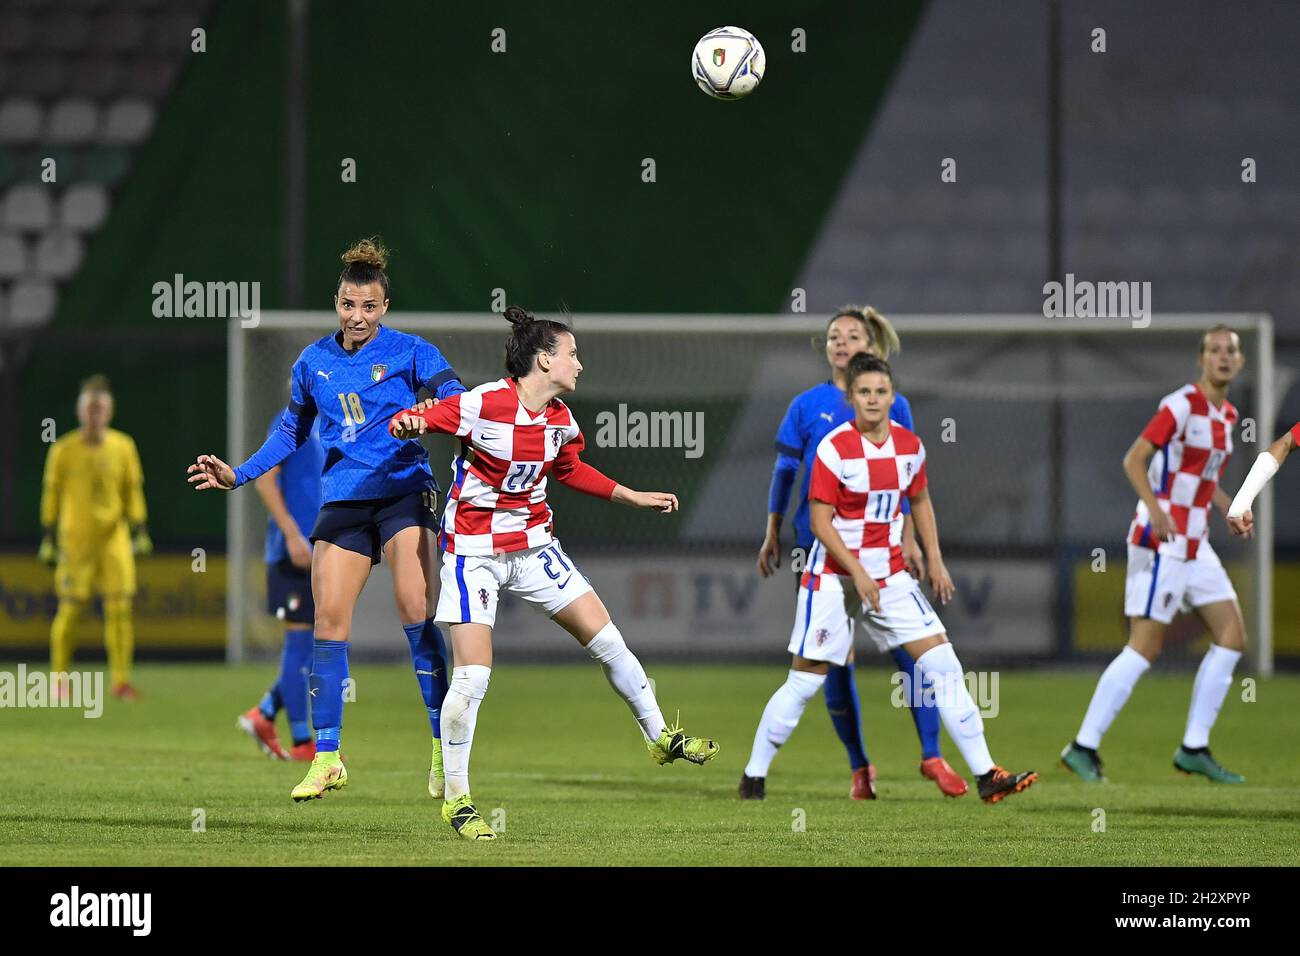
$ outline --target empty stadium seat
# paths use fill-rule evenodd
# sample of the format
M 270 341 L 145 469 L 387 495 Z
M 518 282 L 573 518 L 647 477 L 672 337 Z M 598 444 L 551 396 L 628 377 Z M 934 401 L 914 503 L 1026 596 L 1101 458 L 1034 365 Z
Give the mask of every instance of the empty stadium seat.
M 35 141 L 41 133 L 44 114 L 39 104 L 34 99 L 14 97 L 0 102 L 0 144 L 27 144 Z
M 11 288 L 9 303 L 9 324 L 10 329 L 34 328 L 48 323 L 54 314 L 57 303 L 57 291 L 51 282 L 34 279 L 26 279 L 15 283 Z
M 36 38 L 35 23 L 30 16 L 21 13 L 4 18 L 4 31 L 0 33 L 0 54 L 6 57 L 24 52 L 32 47 Z
M 12 233 L 0 233 L 0 280 L 12 280 L 26 275 L 29 267 L 26 245 L 19 235 Z
M 53 97 L 61 91 L 65 82 L 65 73 L 62 58 L 57 54 L 46 52 L 36 52 L 23 56 L 16 56 L 7 61 L 9 68 L 7 93 L 36 97 L 44 99 Z
M 59 223 L 64 229 L 79 232 L 92 232 L 100 227 L 107 217 L 110 203 L 107 191 L 103 186 L 92 183 L 77 183 L 65 192 L 59 203 Z
M 97 43 L 101 48 L 124 54 L 138 53 L 144 49 L 148 28 L 147 21 L 134 10 L 113 8 L 100 20 L 99 32 L 101 36 Z
M 49 186 L 31 183 L 19 183 L 9 188 L 4 200 L 2 222 L 3 226 L 11 230 L 38 232 L 43 231 L 51 225 L 53 218 L 52 204 Z
M 45 134 L 44 138 L 51 143 L 60 144 L 80 144 L 90 141 L 97 133 L 99 121 L 99 110 L 93 101 L 83 98 L 59 100 L 47 115 Z
M 90 23 L 87 17 L 76 12 L 66 11 L 44 20 L 39 29 L 41 45 L 46 49 L 65 54 L 81 52 L 87 46 L 90 35 Z
M 36 243 L 33 256 L 33 271 L 37 277 L 61 281 L 70 278 L 80 266 L 84 255 L 84 246 L 82 240 L 75 234 L 55 231 L 45 233 Z
M 120 88 L 122 69 L 117 59 L 106 55 L 99 55 L 77 60 L 70 68 L 67 79 L 66 92 L 73 96 L 88 96 L 100 99 L 114 95 Z
M 141 99 L 120 99 L 110 106 L 105 116 L 100 139 L 103 143 L 113 145 L 135 145 L 142 141 L 152 129 L 154 118 L 154 110 L 151 104 Z

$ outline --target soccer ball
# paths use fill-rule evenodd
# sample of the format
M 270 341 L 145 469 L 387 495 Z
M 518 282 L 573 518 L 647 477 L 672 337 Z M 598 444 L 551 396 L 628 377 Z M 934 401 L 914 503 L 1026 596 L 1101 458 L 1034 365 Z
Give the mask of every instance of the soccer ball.
M 695 46 L 692 57 L 692 73 L 701 90 L 716 99 L 736 99 L 746 96 L 756 88 L 765 72 L 765 54 L 759 41 L 748 31 L 734 26 L 725 26 L 711 31 L 701 38 Z

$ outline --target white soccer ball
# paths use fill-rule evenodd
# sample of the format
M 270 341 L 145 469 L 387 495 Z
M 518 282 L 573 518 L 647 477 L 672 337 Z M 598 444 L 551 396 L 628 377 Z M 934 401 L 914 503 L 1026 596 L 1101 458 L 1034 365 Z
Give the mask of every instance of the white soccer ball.
M 711 31 L 703 36 L 695 46 L 692 57 L 692 73 L 699 87 L 707 94 L 718 99 L 738 99 L 751 93 L 761 80 L 766 68 L 765 54 L 759 41 L 748 31 L 734 26 L 724 26 Z

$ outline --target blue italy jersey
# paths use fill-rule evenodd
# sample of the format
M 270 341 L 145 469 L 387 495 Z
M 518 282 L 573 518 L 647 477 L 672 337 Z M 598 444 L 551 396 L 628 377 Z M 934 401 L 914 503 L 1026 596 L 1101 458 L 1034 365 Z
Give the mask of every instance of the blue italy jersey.
M 796 547 L 810 549 L 814 541 L 810 526 L 808 494 L 813 460 L 819 443 L 831 430 L 854 418 L 854 411 L 845 394 L 830 380 L 799 394 L 793 399 L 777 432 L 776 447 L 779 455 L 786 459 L 786 467 L 796 467 L 802 462 L 803 473 L 799 488 L 799 502 L 793 521 Z M 910 405 L 904 396 L 896 394 L 890 410 L 891 419 L 909 430 L 913 429 Z M 904 500 L 904 513 L 909 510 Z M 781 502 L 783 514 L 786 502 Z M 779 459 L 778 468 L 783 464 Z
M 278 484 L 288 510 L 303 535 L 309 537 L 321 505 L 322 468 L 325 456 L 319 437 L 318 427 L 314 426 L 306 442 L 281 462 Z M 289 558 L 284 533 L 273 519 L 269 518 L 266 537 L 264 559 L 267 564 L 276 564 Z M 279 415 L 268 424 L 268 438 L 278 426 Z
M 275 430 L 261 449 L 235 470 L 237 485 L 256 478 L 304 443 L 314 421 L 319 418 L 319 435 L 324 450 L 322 503 L 394 497 L 437 487 L 422 445 L 416 440 L 397 440 L 387 432 L 390 417 L 413 405 L 422 386 L 440 400 L 465 390 L 454 370 L 435 346 L 422 339 L 381 325 L 374 339 L 351 354 L 340 345 L 341 332 L 329 335 L 306 347 L 292 368 L 292 397 Z

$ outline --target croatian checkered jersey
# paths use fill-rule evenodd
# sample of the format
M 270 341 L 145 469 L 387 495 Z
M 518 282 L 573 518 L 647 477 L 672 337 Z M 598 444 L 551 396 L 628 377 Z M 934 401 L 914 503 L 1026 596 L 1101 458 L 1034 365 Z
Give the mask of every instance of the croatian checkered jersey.
M 1238 417 L 1237 409 L 1225 399 L 1221 408 L 1214 407 L 1196 384 L 1190 384 L 1162 398 L 1158 412 L 1142 431 L 1142 436 L 1158 448 L 1149 466 L 1148 478 L 1160 506 L 1172 520 L 1178 535 L 1171 541 L 1159 542 L 1152 533 L 1147 505 L 1139 500 L 1128 538 L 1130 543 L 1155 550 L 1162 554 L 1189 560 L 1195 559 L 1200 542 L 1207 537 L 1211 498 L 1233 449 L 1232 429 Z
M 880 585 L 891 575 L 905 568 L 901 547 L 903 520 L 900 508 L 903 497 L 912 498 L 927 486 L 925 450 L 918 436 L 901 425 L 892 424 L 887 439 L 879 446 L 857 430 L 852 420 L 830 431 L 819 443 L 813 465 L 808 499 L 834 505 L 833 527 L 848 548 L 856 554 L 865 571 Z M 825 546 L 817 541 L 811 551 L 802 584 L 818 590 L 821 574 L 848 574 L 827 552 Z
M 578 455 L 584 447 L 584 438 L 569 408 L 557 397 L 535 416 L 521 404 L 512 380 L 501 379 L 449 397 L 423 413 L 430 429 L 462 438 L 462 450 L 453 463 L 453 484 L 442 519 L 442 547 L 445 552 L 463 555 L 488 555 L 520 551 L 549 544 L 553 538 L 553 516 L 547 501 L 548 474 L 583 491 L 609 498 L 616 483 L 580 462 Z M 567 480 L 585 473 L 597 476 L 584 485 Z

